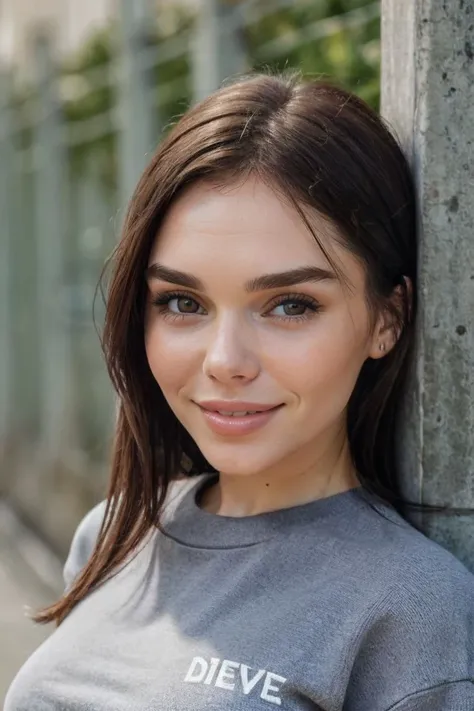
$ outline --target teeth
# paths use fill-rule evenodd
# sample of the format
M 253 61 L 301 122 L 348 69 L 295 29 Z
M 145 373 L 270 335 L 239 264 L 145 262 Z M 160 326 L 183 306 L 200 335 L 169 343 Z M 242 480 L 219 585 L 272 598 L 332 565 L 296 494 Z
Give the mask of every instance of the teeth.
M 236 417 L 249 415 L 256 414 L 257 411 L 217 411 L 222 415 L 227 416 L 231 416 Z

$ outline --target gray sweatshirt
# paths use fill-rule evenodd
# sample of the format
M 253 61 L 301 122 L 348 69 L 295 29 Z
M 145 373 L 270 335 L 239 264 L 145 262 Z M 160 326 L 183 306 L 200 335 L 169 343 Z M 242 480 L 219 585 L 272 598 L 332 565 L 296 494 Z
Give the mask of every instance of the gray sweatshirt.
M 199 495 L 213 477 L 205 476 L 173 483 L 165 513 L 166 536 L 155 531 L 136 556 L 112 578 L 86 597 L 31 657 L 17 675 L 7 695 L 5 711 L 268 711 L 279 706 L 289 711 L 474 711 L 474 577 L 449 553 L 426 538 L 385 505 L 359 489 L 284 510 L 240 518 L 214 515 L 198 507 Z M 102 503 L 88 514 L 77 529 L 64 572 L 69 586 L 90 555 L 105 510 Z

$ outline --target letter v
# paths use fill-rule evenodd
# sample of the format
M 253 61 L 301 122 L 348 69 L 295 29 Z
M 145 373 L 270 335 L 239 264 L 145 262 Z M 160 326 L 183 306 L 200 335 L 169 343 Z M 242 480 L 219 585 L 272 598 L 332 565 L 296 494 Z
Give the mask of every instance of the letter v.
M 242 684 L 244 694 L 249 694 L 251 690 L 255 687 L 258 682 L 266 673 L 265 669 L 260 669 L 250 681 L 248 672 L 249 674 L 250 667 L 244 664 L 240 664 L 240 673 Z

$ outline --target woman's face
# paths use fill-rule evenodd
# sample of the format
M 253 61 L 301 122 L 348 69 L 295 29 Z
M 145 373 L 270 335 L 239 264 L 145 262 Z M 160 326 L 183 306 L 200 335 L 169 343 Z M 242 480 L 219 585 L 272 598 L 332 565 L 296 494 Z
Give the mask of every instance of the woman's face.
M 254 178 L 224 190 L 204 183 L 192 187 L 171 207 L 152 248 L 147 272 L 148 298 L 145 334 L 146 350 L 150 368 L 172 410 L 212 465 L 223 473 L 247 475 L 277 471 L 301 471 L 341 444 L 345 434 L 346 407 L 365 359 L 380 356 L 381 327 L 372 324 L 366 298 L 364 270 L 356 258 L 336 242 L 335 231 L 324 218 L 312 217 L 312 226 L 347 278 L 345 286 L 338 279 L 315 240 L 296 211 L 284 202 L 272 189 Z

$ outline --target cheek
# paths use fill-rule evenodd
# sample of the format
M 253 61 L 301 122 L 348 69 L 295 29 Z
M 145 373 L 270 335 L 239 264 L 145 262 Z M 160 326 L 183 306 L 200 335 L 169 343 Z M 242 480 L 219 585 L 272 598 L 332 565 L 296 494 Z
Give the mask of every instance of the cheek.
M 189 337 L 184 336 L 184 330 L 180 332 L 179 329 L 165 329 L 158 322 L 147 326 L 145 337 L 145 348 L 148 361 L 152 374 L 166 397 L 171 396 L 185 385 L 189 380 L 195 368 L 196 358 L 194 351 L 189 342 Z
M 320 402 L 325 398 L 329 405 L 345 407 L 366 357 L 367 345 L 367 332 L 344 314 L 323 316 L 309 330 L 296 332 L 267 350 L 269 367 L 273 375 L 284 387 L 305 399 L 316 399 Z

